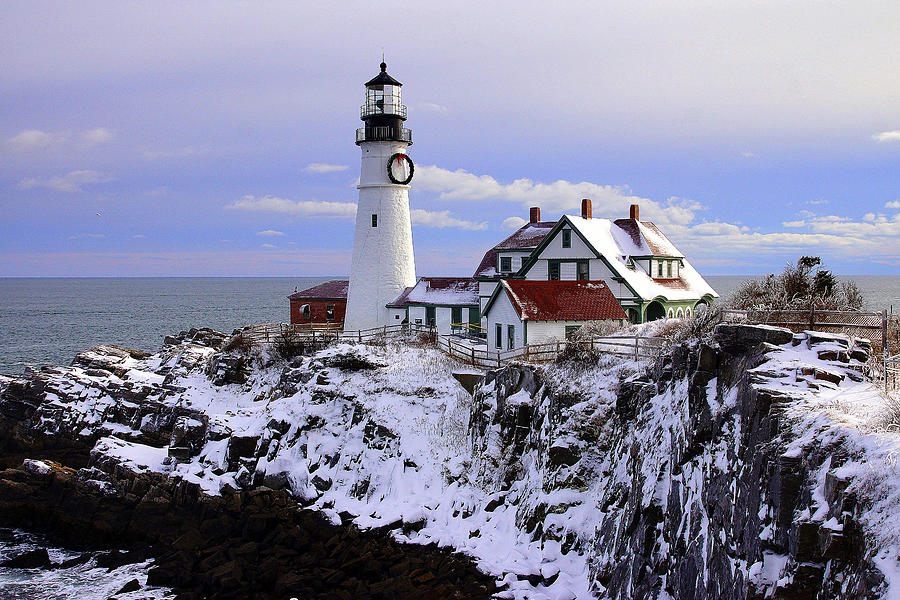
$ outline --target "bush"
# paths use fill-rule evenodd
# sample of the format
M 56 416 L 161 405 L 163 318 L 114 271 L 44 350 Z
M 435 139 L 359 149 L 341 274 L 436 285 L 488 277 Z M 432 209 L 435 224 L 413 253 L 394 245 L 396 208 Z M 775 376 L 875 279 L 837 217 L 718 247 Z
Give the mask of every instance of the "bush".
M 278 356 L 284 359 L 288 359 L 303 355 L 307 350 L 307 344 L 303 337 L 295 331 L 290 330 L 286 330 L 274 337 L 273 348 Z
M 222 349 L 227 352 L 234 351 L 247 356 L 253 348 L 254 342 L 250 337 L 246 337 L 241 333 L 237 333 L 227 340 Z
M 745 280 L 725 303 L 726 307 L 741 310 L 808 310 L 812 308 L 819 310 L 857 311 L 861 310 L 864 302 L 863 296 L 854 282 L 848 280 L 842 281 L 835 277 L 832 272 L 822 267 L 820 258 L 812 256 L 801 256 L 794 265 L 788 264 L 780 275 L 771 274 L 760 280 Z

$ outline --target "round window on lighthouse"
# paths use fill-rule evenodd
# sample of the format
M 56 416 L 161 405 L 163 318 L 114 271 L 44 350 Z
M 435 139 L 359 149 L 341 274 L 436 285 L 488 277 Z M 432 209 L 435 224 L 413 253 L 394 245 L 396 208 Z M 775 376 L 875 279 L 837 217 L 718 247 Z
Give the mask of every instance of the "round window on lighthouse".
M 387 173 L 389 178 L 392 183 L 406 185 L 411 181 L 414 173 L 414 163 L 408 155 L 401 153 L 395 153 L 390 158 L 387 165 Z

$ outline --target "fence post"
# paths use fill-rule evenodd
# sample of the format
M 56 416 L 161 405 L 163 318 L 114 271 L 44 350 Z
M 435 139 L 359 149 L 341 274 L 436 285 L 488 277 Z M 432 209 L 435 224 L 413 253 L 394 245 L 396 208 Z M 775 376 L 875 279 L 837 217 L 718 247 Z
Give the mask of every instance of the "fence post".
M 635 336 L 634 357 L 635 361 L 639 361 L 639 336 Z
M 471 358 L 472 364 L 474 367 L 476 363 L 475 360 L 475 349 L 473 345 L 471 348 Z
M 810 326 L 810 330 L 814 330 L 815 328 L 815 313 L 814 304 L 811 303 L 810 310 L 810 320 L 809 324 Z
M 889 389 L 888 378 L 888 359 L 890 355 L 889 353 L 888 340 L 888 324 L 887 311 L 886 309 L 882 311 L 882 336 L 883 358 L 884 386 L 886 395 Z
M 358 342 L 361 343 L 362 341 L 362 330 L 358 330 Z

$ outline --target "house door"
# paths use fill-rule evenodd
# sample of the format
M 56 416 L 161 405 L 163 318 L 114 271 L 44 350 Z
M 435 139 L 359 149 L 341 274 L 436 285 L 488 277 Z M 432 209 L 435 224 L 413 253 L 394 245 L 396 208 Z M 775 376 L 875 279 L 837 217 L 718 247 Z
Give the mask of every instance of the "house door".
M 426 306 L 426 324 L 430 326 L 434 326 L 436 322 L 436 308 L 433 306 Z
M 507 348 L 511 349 L 515 347 L 515 325 L 508 325 L 507 330 Z

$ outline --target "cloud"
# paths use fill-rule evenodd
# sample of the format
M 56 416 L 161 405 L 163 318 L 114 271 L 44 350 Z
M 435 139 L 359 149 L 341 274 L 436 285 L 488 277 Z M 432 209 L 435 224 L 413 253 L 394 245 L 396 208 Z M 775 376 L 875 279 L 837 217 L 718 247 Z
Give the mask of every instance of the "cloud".
M 89 146 L 105 143 L 112 141 L 115 136 L 113 131 L 103 127 L 99 127 L 87 131 L 82 134 L 82 141 Z
M 424 108 L 430 111 L 440 113 L 447 113 L 448 110 L 447 107 L 436 103 L 425 102 L 420 105 Z
M 69 136 L 68 132 L 46 132 L 35 129 L 30 130 L 25 130 L 14 136 L 6 140 L 5 145 L 11 150 L 18 152 L 24 152 L 36 150 L 44 150 L 62 145 L 68 141 Z
M 896 200 L 898 201 L 892 201 L 888 202 L 885 204 L 885 208 L 892 209 L 900 209 L 900 200 Z
M 900 142 L 900 130 L 893 130 L 891 131 L 887 131 L 881 132 L 872 136 L 873 140 L 880 143 L 889 142 Z
M 757 154 L 753 152 L 749 151 L 743 151 L 742 153 L 741 151 L 741 156 L 745 158 L 752 158 L 757 157 Z
M 24 190 L 36 188 L 43 188 L 55 191 L 73 193 L 82 191 L 81 186 L 87 184 L 108 182 L 112 177 L 90 170 L 77 170 L 61 176 L 47 178 L 43 177 L 36 177 L 23 179 L 17 184 L 17 188 Z
M 511 216 L 503 220 L 502 225 L 503 229 L 518 229 L 527 223 L 528 221 L 520 217 L 515 216 Z
M 276 246 L 272 244 L 268 243 L 266 243 L 261 245 L 262 248 L 276 248 Z
M 256 232 L 256 235 L 263 236 L 272 237 L 277 236 L 281 236 L 285 235 L 284 232 L 268 229 L 269 230 L 264 230 Z
M 324 217 L 334 217 L 353 218 L 356 213 L 356 203 L 321 201 L 307 201 L 303 200 L 293 201 L 273 196 L 256 197 L 252 195 L 247 195 L 224 208 L 225 209 L 261 212 L 268 212 L 303 216 Z
M 275 213 L 315 217 L 334 217 L 351 218 L 356 216 L 356 203 L 320 201 L 293 201 L 272 196 L 258 197 L 248 195 L 225 207 L 228 210 L 238 210 Z M 418 209 L 410 211 L 412 224 L 419 226 L 438 228 L 455 228 L 475 231 L 487 229 L 487 222 L 475 222 L 459 219 L 451 216 L 449 211 L 434 212 Z M 270 233 L 258 232 L 258 235 L 279 235 L 280 232 Z
M 92 233 L 90 234 L 77 234 L 68 236 L 68 240 L 91 239 L 100 239 L 105 237 L 105 234 Z
M 461 169 L 452 171 L 435 166 L 423 166 L 417 169 L 417 189 L 438 193 L 437 201 L 468 201 L 473 202 L 494 201 L 505 201 L 519 205 L 524 208 L 538 206 L 549 215 L 555 213 L 580 214 L 581 198 L 591 198 L 593 215 L 612 218 L 627 217 L 629 204 L 640 204 L 642 219 L 655 221 L 660 226 L 691 223 L 702 206 L 693 201 L 675 197 L 670 198 L 664 204 L 630 194 L 630 190 L 623 186 L 600 185 L 589 182 L 572 182 L 561 180 L 549 183 L 535 182 L 525 177 L 506 184 L 500 182 L 490 175 L 477 175 Z
M 411 220 L 413 225 L 435 228 L 456 228 L 465 230 L 476 231 L 487 229 L 488 226 L 486 222 L 475 223 L 471 221 L 463 220 L 451 216 L 449 210 L 443 211 L 428 211 L 420 209 L 415 209 L 410 211 Z
M 6 140 L 5 145 L 8 149 L 14 152 L 29 152 L 39 150 L 46 150 L 64 147 L 71 148 L 88 148 L 98 144 L 106 143 L 114 139 L 115 135 L 113 131 L 104 127 L 99 127 L 74 134 L 70 131 L 46 132 L 38 129 L 24 130 L 18 134 Z
M 341 165 L 321 163 L 311 163 L 304 168 L 303 171 L 309 173 L 327 173 L 344 171 L 350 168 L 346 165 Z

